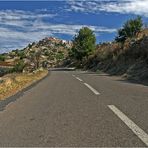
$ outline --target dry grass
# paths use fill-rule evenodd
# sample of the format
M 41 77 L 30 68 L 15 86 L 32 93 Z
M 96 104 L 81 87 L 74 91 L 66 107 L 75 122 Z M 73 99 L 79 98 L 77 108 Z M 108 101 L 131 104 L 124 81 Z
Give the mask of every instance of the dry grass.
M 0 83 L 0 100 L 3 100 L 15 94 L 19 91 L 35 82 L 38 80 L 39 80 L 44 77 L 48 74 L 48 71 L 44 70 L 43 71 L 39 71 L 35 73 L 25 74 L 11 74 L 7 75 L 1 79 L 3 79 L 3 81 L 4 82 Z

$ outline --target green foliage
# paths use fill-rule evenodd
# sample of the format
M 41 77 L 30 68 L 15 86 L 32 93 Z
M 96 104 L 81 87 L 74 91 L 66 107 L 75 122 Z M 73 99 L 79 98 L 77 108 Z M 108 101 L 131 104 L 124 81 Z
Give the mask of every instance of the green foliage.
M 12 70 L 14 72 L 22 72 L 25 67 L 25 64 L 23 60 L 20 60 L 14 67 Z
M 50 56 L 51 54 L 52 53 L 48 50 L 45 50 L 44 53 L 45 56 Z
M 4 55 L 0 55 L 0 61 L 5 61 L 5 57 L 6 58 Z
M 64 53 L 60 51 L 60 53 L 59 51 L 56 55 L 56 59 L 59 60 L 64 59 Z
M 26 56 L 24 52 L 25 51 L 18 51 L 17 54 L 20 58 L 21 59 L 26 58 Z
M 9 68 L 1 68 L 0 66 L 0 77 L 11 72 L 11 69 Z
M 118 35 L 115 40 L 118 42 L 123 42 L 128 38 L 130 38 L 135 37 L 138 32 L 142 29 L 143 23 L 141 17 L 138 16 L 137 18 L 133 19 L 131 19 L 126 22 L 125 23 L 122 28 L 118 30 Z
M 84 57 L 88 57 L 90 53 L 93 53 L 91 52 L 95 50 L 95 48 L 96 38 L 92 30 L 87 27 L 83 27 L 74 38 L 73 45 L 71 52 L 71 56 L 72 56 L 76 59 L 81 61 Z

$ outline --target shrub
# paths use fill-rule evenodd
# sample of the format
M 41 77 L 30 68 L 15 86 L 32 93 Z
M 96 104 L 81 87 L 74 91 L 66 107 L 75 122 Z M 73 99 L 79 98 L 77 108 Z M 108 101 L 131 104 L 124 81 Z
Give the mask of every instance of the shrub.
M 0 55 L 0 61 L 5 61 L 5 56 L 4 55 Z
M 56 59 L 59 60 L 64 59 L 64 53 L 62 52 L 58 52 L 56 55 Z
M 25 64 L 23 60 L 20 60 L 14 67 L 12 70 L 12 72 L 23 72 L 24 67 L 25 69 Z
M 17 54 L 20 58 L 21 59 L 26 58 L 25 52 L 23 51 L 18 51 Z
M 125 23 L 122 28 L 118 30 L 118 35 L 115 40 L 118 42 L 123 42 L 128 38 L 130 38 L 135 37 L 138 32 L 142 29 L 143 23 L 141 17 L 138 16 L 137 18 L 133 19 L 131 19 L 126 22 Z

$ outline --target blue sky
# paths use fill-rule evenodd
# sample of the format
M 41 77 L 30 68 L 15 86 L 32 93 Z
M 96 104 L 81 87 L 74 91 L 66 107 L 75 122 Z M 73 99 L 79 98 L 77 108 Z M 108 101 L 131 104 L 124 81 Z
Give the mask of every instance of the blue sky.
M 52 0 L 44 1 L 31 1 L 27 0 L 25 1 L 0 1 L 0 53 L 10 51 L 14 49 L 20 49 L 26 46 L 29 42 L 37 41 L 43 38 L 48 36 L 52 36 L 57 37 L 62 39 L 71 40 L 81 27 L 86 26 L 90 27 L 95 33 L 97 38 L 97 43 L 107 41 L 111 41 L 115 38 L 116 32 L 122 25 L 127 19 L 136 17 L 137 15 L 141 15 L 146 24 L 148 20 L 148 0 L 88 0 L 80 0 L 50 1 Z

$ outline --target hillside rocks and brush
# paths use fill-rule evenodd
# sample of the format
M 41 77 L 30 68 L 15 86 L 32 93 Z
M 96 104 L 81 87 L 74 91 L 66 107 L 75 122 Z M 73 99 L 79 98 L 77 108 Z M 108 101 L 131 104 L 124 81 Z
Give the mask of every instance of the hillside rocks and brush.
M 127 78 L 129 79 L 147 81 L 148 79 L 148 29 L 144 29 L 146 30 L 142 30 L 134 39 L 129 39 L 131 38 L 126 39 L 124 43 L 119 43 L 115 42 L 98 45 L 97 48 L 96 52 L 91 56 L 89 58 L 85 65 L 87 65 L 85 67 L 89 69 L 95 70 L 99 69 L 103 71 L 112 75 L 122 75 Z
M 37 69 L 42 68 L 46 68 L 55 67 L 61 64 L 62 61 L 67 57 L 69 48 L 71 47 L 72 43 L 69 41 L 61 40 L 56 38 L 50 37 L 49 38 L 45 38 L 36 43 L 35 42 L 30 44 L 25 48 L 22 50 L 14 50 L 8 53 L 1 54 L 0 57 L 0 63 L 1 71 L 0 75 L 3 75 L 4 73 L 15 72 L 32 72 Z
M 134 40 L 132 39 L 127 39 L 124 44 L 115 42 L 110 43 L 106 43 L 98 45 L 97 46 L 96 50 L 93 55 L 90 55 L 87 60 L 83 62 L 85 70 L 86 69 L 90 69 L 94 71 L 100 70 L 106 73 L 108 73 L 112 75 L 122 75 L 127 78 L 130 79 L 144 81 L 148 81 L 148 29 L 141 31 L 141 33 Z

